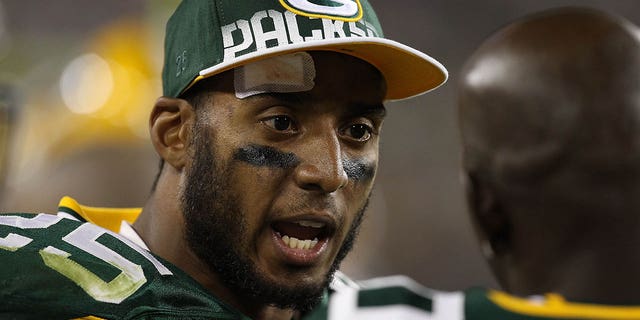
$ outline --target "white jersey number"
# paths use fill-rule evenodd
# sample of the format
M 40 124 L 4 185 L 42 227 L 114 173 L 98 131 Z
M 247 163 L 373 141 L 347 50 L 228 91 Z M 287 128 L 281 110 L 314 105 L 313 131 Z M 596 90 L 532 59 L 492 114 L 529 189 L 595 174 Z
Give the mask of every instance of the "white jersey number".
M 78 285 L 90 296 L 98 301 L 113 303 L 120 303 L 138 290 L 147 281 L 141 266 L 130 261 L 104 245 L 96 241 L 102 235 L 109 234 L 139 253 L 154 265 L 157 271 L 163 275 L 172 275 L 171 271 L 149 253 L 120 236 L 107 230 L 91 224 L 84 223 L 61 239 L 67 243 L 119 269 L 122 272 L 108 283 L 94 273 L 69 258 L 72 254 L 49 245 L 38 252 L 47 266 L 63 275 Z M 14 216 L 0 216 L 0 225 L 6 225 L 21 229 L 45 229 L 59 222 L 63 218 L 53 215 L 41 214 L 31 218 L 26 218 Z M 9 233 L 6 237 L 0 237 L 0 249 L 14 252 L 32 242 L 31 238 L 13 233 Z

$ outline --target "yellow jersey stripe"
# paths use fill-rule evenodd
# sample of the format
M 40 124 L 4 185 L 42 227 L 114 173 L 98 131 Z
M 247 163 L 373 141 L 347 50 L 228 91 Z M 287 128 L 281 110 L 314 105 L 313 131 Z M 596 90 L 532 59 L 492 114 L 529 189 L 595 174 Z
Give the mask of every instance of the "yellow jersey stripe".
M 120 230 L 121 221 L 126 221 L 133 224 L 143 209 L 139 208 L 114 208 L 92 207 L 81 205 L 71 197 L 65 196 L 59 201 L 59 207 L 65 207 L 72 210 L 89 222 L 95 224 L 112 231 L 118 233 Z
M 592 304 L 567 302 L 564 298 L 556 294 L 546 294 L 544 300 L 538 302 L 523 298 L 515 297 L 505 293 L 493 290 L 488 293 L 488 298 L 496 304 L 506 310 L 516 313 L 532 316 L 552 317 L 561 319 L 566 318 L 610 319 L 640 319 L 640 307 L 608 306 Z

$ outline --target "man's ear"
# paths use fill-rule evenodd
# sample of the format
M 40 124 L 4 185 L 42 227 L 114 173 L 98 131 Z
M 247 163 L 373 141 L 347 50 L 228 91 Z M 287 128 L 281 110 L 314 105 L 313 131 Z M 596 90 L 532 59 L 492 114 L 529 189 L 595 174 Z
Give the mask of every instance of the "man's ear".
M 154 147 L 162 159 L 173 167 L 179 170 L 183 168 L 187 162 L 189 155 L 188 151 L 191 135 L 191 129 L 195 120 L 195 112 L 193 108 L 186 100 L 177 98 L 161 97 L 156 102 L 151 113 L 150 120 L 150 136 Z
M 489 184 L 484 181 L 474 172 L 465 172 L 463 175 L 463 182 L 470 211 L 472 220 L 477 232 L 483 253 L 488 258 L 506 254 L 509 249 L 511 228 L 508 215 L 498 194 Z

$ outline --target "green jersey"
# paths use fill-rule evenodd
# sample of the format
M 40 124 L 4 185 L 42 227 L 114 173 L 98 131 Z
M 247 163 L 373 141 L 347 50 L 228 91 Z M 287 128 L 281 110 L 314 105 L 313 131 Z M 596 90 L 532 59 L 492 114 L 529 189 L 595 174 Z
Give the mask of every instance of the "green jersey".
M 640 306 L 616 306 L 567 302 L 561 296 L 554 294 L 524 298 L 516 297 L 500 291 L 482 288 L 475 288 L 462 292 L 441 292 L 426 288 L 404 276 L 393 276 L 362 281 L 359 288 L 346 288 L 332 293 L 328 304 L 321 307 L 323 311 L 317 310 L 308 319 L 345 320 L 349 319 L 370 320 L 394 319 L 411 320 L 568 320 L 640 319 Z
M 0 215 L 0 288 L 0 319 L 67 319 L 90 316 L 108 319 L 247 319 L 209 294 L 206 290 L 176 267 L 136 245 L 118 234 L 92 224 L 48 214 L 22 215 Z
M 250 319 L 219 300 L 193 279 L 175 266 L 150 252 L 138 236 L 120 234 L 125 222 L 132 223 L 140 213 L 141 208 L 100 208 L 83 206 L 66 196 L 60 202 L 58 215 L 44 214 L 0 214 L 0 223 L 0 319 L 202 319 Z M 329 293 L 355 284 L 338 271 L 330 289 L 326 291 L 318 310 L 326 310 Z
M 135 237 L 120 235 L 123 221 L 134 222 L 141 209 L 112 209 L 81 206 L 71 198 L 62 198 L 58 215 L 40 214 L 22 214 L 0 215 L 0 319 L 249 319 L 215 297 L 192 278 L 170 263 L 152 254 Z M 499 291 L 477 288 L 462 292 L 445 293 L 428 289 L 405 277 L 391 277 L 368 280 L 356 284 L 338 272 L 320 305 L 302 318 L 307 320 L 376 319 L 469 320 L 497 319 L 501 320 L 602 319 L 640 319 L 640 306 L 615 306 L 569 303 L 557 295 L 526 298 L 518 298 Z

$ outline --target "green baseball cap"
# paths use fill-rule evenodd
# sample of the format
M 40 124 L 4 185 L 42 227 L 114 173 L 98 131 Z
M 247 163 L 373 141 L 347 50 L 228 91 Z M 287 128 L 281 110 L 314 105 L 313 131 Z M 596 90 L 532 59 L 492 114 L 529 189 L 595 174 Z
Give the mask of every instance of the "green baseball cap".
M 163 71 L 163 95 L 176 98 L 200 80 L 251 62 L 273 56 L 302 51 L 322 50 L 343 53 L 362 59 L 380 70 L 387 82 L 387 100 L 403 99 L 422 94 L 436 88 L 446 81 L 448 74 L 444 66 L 430 56 L 400 43 L 384 38 L 383 32 L 374 10 L 366 0 L 183 0 L 167 23 L 165 43 L 165 59 Z

